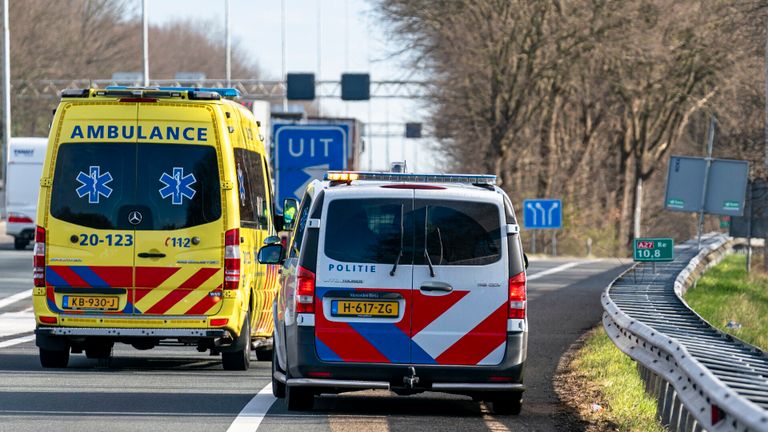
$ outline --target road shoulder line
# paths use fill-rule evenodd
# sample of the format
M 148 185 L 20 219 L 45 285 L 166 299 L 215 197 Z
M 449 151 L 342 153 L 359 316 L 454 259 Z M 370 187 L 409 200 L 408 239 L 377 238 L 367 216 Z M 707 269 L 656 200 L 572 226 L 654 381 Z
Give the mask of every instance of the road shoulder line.
M 23 291 L 4 298 L 0 299 L 0 308 L 3 308 L 7 306 L 17 302 L 23 300 L 32 296 L 32 288 L 27 290 Z
M 271 381 L 255 395 L 241 411 L 229 427 L 226 432 L 237 432 L 256 431 L 270 408 L 277 399 L 272 394 Z
M 527 277 L 528 281 L 534 280 L 552 274 L 561 272 L 580 265 L 587 264 L 595 263 L 601 260 L 590 260 L 588 261 L 580 261 L 572 262 L 568 263 L 536 273 Z

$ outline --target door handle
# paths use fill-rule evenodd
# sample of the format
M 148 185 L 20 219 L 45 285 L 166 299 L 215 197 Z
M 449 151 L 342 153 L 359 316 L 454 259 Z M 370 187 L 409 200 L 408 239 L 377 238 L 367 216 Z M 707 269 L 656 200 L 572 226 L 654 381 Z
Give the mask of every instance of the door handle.
M 451 292 L 454 288 L 449 284 L 444 282 L 434 281 L 424 282 L 420 287 L 420 290 L 425 291 L 434 291 Z
M 143 252 L 138 254 L 138 257 L 143 258 L 161 258 L 166 257 L 166 254 L 162 253 L 157 253 Z

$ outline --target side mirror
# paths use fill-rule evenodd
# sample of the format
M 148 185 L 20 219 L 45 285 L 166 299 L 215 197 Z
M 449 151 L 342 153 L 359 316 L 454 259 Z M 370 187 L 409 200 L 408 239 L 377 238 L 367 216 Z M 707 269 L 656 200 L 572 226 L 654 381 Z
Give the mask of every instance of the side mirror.
M 284 250 L 282 244 L 278 243 L 276 244 L 271 244 L 261 247 L 258 253 L 258 259 L 259 263 L 264 264 L 282 264 L 284 257 Z
M 294 225 L 295 219 L 298 209 L 299 205 L 297 200 L 292 198 L 288 198 L 284 200 L 283 209 L 283 230 L 292 230 Z
M 525 267 L 525 269 L 528 269 L 529 265 L 529 261 L 527 255 L 524 253 L 523 255 Z

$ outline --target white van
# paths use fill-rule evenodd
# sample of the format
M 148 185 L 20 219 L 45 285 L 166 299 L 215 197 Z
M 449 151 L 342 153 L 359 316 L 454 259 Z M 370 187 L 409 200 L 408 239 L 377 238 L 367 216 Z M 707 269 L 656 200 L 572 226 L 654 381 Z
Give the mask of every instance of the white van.
M 401 172 L 328 172 L 325 182 L 313 181 L 307 188 L 296 216 L 297 222 L 286 257 L 281 244 L 263 246 L 258 259 L 265 264 L 282 264 L 281 285 L 274 305 L 275 326 L 272 385 L 274 396 L 287 399 L 288 410 L 312 409 L 315 395 L 367 389 L 387 389 L 404 396 L 428 391 L 462 394 L 491 403 L 495 414 L 519 414 L 522 404 L 524 366 L 527 354 L 526 263 L 514 210 L 506 193 L 495 184 L 495 175 L 408 174 Z
M 7 215 L 6 234 L 14 237 L 14 249 L 24 249 L 34 239 L 36 210 L 37 206 L 40 179 L 46 152 L 48 138 L 26 137 L 11 138 L 8 155 L 6 183 L 5 206 Z

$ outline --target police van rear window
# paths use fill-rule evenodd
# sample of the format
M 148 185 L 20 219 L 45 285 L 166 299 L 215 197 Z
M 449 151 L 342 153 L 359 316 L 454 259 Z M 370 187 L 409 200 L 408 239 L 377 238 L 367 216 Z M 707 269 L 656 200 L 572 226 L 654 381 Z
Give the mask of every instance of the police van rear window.
M 51 197 L 50 215 L 58 219 L 85 227 L 100 229 L 173 230 L 204 224 L 221 218 L 220 182 L 215 148 L 209 146 L 164 144 L 73 143 L 61 145 L 57 155 Z M 140 213 L 140 218 L 135 217 L 135 212 Z
M 372 263 L 394 263 L 400 251 L 402 233 L 403 255 L 399 263 L 412 263 L 413 225 L 412 200 L 390 199 L 338 199 L 329 202 L 325 240 L 325 253 L 329 258 L 343 262 Z
M 492 203 L 440 200 L 416 200 L 417 215 L 416 246 L 417 251 L 427 250 L 432 264 L 438 266 L 475 266 L 491 264 L 501 260 L 501 215 L 499 207 Z M 415 264 L 426 264 L 423 252 L 415 254 Z

